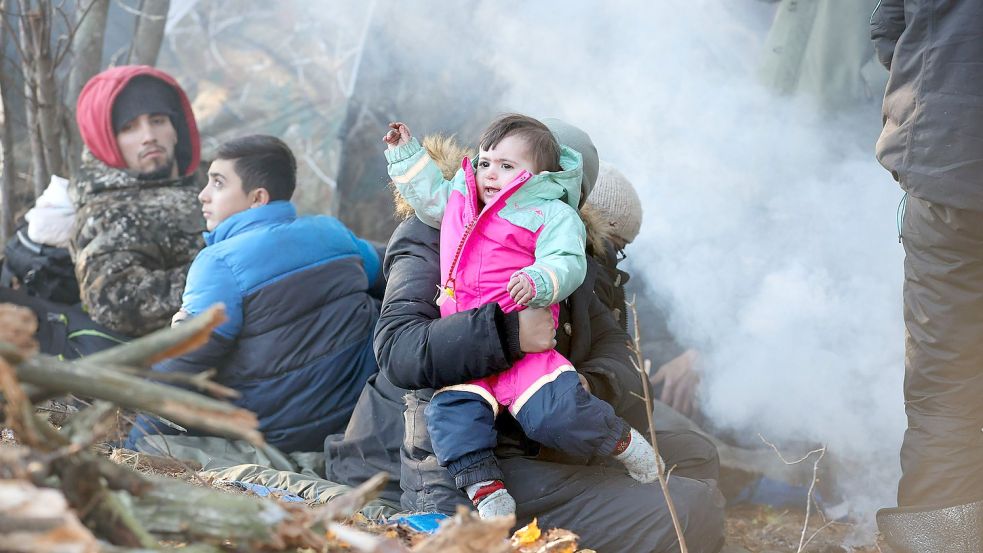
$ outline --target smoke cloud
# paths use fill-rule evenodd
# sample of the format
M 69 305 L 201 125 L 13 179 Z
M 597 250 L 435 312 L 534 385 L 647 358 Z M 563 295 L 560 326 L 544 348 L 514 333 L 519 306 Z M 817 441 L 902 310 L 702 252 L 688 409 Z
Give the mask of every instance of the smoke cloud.
M 716 426 L 753 439 L 759 433 L 779 444 L 827 444 L 839 491 L 855 514 L 871 519 L 876 508 L 893 504 L 898 471 L 898 450 L 905 425 L 901 388 L 903 373 L 903 325 L 901 316 L 902 252 L 896 236 L 896 208 L 902 193 L 874 159 L 873 147 L 880 121 L 877 100 L 832 115 L 807 97 L 781 97 L 761 86 L 755 77 L 776 4 L 759 0 L 545 1 L 496 0 L 473 3 L 464 9 L 434 0 L 372 3 L 373 22 L 364 41 L 364 57 L 352 86 L 358 120 L 368 121 L 363 142 L 348 140 L 345 157 L 365 155 L 364 166 L 383 168 L 380 142 L 385 120 L 402 119 L 421 135 L 438 130 L 456 130 L 469 142 L 493 112 L 513 111 L 568 120 L 590 132 L 603 159 L 615 165 L 637 185 L 645 216 L 640 237 L 628 248 L 633 274 L 670 305 L 669 327 L 684 344 L 701 350 L 705 374 L 700 392 L 703 409 Z M 365 8 L 348 0 L 310 17 L 338 22 L 334 14 Z M 379 176 L 378 193 L 386 194 Z
M 850 511 L 869 520 L 877 508 L 893 504 L 898 471 L 898 450 L 905 425 L 901 387 L 903 376 L 903 324 L 901 316 L 902 250 L 897 240 L 896 209 L 902 193 L 873 157 L 873 146 L 880 117 L 877 102 L 834 116 L 820 110 L 807 98 L 780 98 L 757 83 L 754 76 L 774 7 L 759 1 L 682 0 L 644 3 L 624 2 L 589 3 L 485 3 L 473 17 L 488 43 L 484 59 L 510 82 L 505 109 L 544 116 L 558 116 L 580 125 L 591 134 L 603 158 L 620 168 L 636 185 L 646 213 L 640 237 L 628 249 L 634 272 L 671 305 L 670 327 L 683 342 L 703 352 L 705 378 L 700 392 L 704 410 L 717 426 L 753 437 L 759 432 L 773 441 L 828 444 L 840 490 Z

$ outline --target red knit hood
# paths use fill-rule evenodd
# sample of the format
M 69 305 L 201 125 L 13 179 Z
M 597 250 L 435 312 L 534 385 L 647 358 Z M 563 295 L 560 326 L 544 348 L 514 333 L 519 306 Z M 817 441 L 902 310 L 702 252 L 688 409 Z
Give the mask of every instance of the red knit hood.
M 200 138 L 189 100 L 180 85 L 168 74 L 153 67 L 142 65 L 128 65 L 108 69 L 95 76 L 86 83 L 79 96 L 76 113 L 77 124 L 83 141 L 96 158 L 112 168 L 126 169 L 127 165 L 118 146 L 112 124 L 112 107 L 118 96 L 132 78 L 139 76 L 148 76 L 156 78 L 173 87 L 179 97 L 184 117 L 184 128 L 179 122 L 175 122 L 179 142 L 186 139 L 189 144 L 187 160 L 178 158 L 180 175 L 192 175 L 200 164 Z

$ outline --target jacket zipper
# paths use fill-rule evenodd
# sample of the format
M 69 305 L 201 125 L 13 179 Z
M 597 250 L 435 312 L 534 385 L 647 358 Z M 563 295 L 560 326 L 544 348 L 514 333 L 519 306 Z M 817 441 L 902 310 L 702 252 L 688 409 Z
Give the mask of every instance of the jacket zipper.
M 469 181 L 468 188 L 472 212 L 477 212 L 471 221 L 467 225 L 458 245 L 454 256 L 449 267 L 447 278 L 442 287 L 438 284 L 438 293 L 435 302 L 439 307 L 448 299 L 456 302 L 455 295 L 456 280 L 454 275 L 464 247 L 470 235 L 475 228 L 483 213 L 489 211 L 488 205 L 478 213 L 477 207 L 477 192 L 476 177 L 470 167 L 470 162 L 466 157 L 464 161 L 466 176 L 469 180 L 475 183 L 473 189 Z M 506 188 L 510 189 L 522 186 L 532 175 L 526 175 L 521 182 L 513 187 L 511 182 Z M 494 203 L 500 199 L 496 197 Z

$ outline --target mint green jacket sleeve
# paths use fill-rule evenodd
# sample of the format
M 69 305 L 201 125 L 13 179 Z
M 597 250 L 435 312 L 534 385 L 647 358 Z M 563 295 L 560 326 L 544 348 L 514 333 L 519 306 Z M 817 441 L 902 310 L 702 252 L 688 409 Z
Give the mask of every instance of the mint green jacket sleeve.
M 586 231 L 579 214 L 571 207 L 561 202 L 551 202 L 552 207 L 537 240 L 534 264 L 519 271 L 530 277 L 536 289 L 535 296 L 528 305 L 532 307 L 545 307 L 563 300 L 575 291 L 583 282 L 586 276 L 587 264 L 585 249 Z
M 439 228 L 448 199 L 458 179 L 453 182 L 446 181 L 438 167 L 415 137 L 409 143 L 385 151 L 389 175 L 401 195 L 414 209 L 418 218 L 432 228 Z

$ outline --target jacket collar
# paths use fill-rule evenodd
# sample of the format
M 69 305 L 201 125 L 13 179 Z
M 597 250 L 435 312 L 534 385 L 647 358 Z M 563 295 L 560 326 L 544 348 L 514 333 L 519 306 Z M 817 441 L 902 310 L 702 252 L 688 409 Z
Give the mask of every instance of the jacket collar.
M 219 242 L 252 229 L 276 223 L 285 223 L 296 219 L 296 209 L 290 201 L 275 201 L 262 206 L 244 210 L 229 217 L 218 225 L 215 230 L 203 234 L 206 244 L 210 246 Z
M 581 186 L 583 178 L 583 163 L 581 154 L 569 147 L 561 144 L 560 171 L 554 172 L 549 172 L 533 175 L 523 172 L 510 182 L 496 197 L 492 204 L 497 204 L 512 197 L 524 202 L 528 198 L 536 198 L 540 200 L 560 199 L 576 210 L 580 210 Z M 466 177 L 476 186 L 477 157 L 473 159 L 463 158 L 462 167 L 466 173 Z M 511 190 L 521 186 L 519 190 Z
M 199 174 L 154 180 L 140 179 L 136 173 L 130 171 L 111 167 L 96 158 L 88 149 L 84 149 L 82 154 L 78 177 L 72 181 L 69 187 L 69 195 L 77 205 L 81 206 L 88 202 L 92 197 L 107 191 L 134 190 L 144 190 L 156 188 L 193 186 L 198 187 Z

